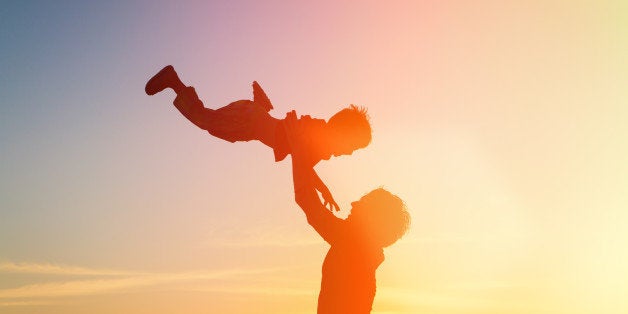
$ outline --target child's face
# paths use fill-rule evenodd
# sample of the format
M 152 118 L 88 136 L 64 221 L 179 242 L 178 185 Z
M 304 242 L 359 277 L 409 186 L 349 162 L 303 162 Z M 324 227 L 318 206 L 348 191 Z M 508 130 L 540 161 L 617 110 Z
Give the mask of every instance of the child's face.
M 351 155 L 355 148 L 350 145 L 340 137 L 330 137 L 328 138 L 320 138 L 317 146 L 319 147 L 317 155 L 318 159 L 323 160 L 329 160 L 332 156 Z
M 335 156 L 347 155 L 351 155 L 353 153 L 354 149 L 348 145 L 346 144 L 342 144 L 337 146 L 336 147 L 332 153 Z
M 330 142 L 330 145 L 331 155 L 336 156 L 347 155 L 351 155 L 356 148 L 348 141 L 340 136 L 336 136 L 338 137 L 334 137 Z

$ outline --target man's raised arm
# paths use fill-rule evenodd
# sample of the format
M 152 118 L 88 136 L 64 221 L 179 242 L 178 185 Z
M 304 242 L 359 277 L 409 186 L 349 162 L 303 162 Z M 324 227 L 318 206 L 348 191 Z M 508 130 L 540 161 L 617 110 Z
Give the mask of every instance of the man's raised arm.
M 292 165 L 295 200 L 307 216 L 308 222 L 326 241 L 330 243 L 337 237 L 339 228 L 342 220 L 334 216 L 321 202 L 315 188 L 317 179 L 306 159 L 307 153 L 302 150 L 308 146 L 303 143 L 303 139 L 296 123 L 296 113 L 290 111 L 286 118 L 286 125 L 289 141 L 292 148 Z
M 294 186 L 295 200 L 300 207 L 301 207 L 308 217 L 315 212 L 322 206 L 315 187 L 316 180 L 311 169 L 303 159 L 293 154 L 292 159 L 293 182 Z
M 295 198 L 296 202 L 306 215 L 308 222 L 321 236 L 326 241 L 331 244 L 339 235 L 340 225 L 343 221 L 332 214 L 321 202 L 313 184 L 314 180 L 311 169 L 307 166 L 306 162 L 301 159 L 293 153 L 292 157 L 293 179 Z

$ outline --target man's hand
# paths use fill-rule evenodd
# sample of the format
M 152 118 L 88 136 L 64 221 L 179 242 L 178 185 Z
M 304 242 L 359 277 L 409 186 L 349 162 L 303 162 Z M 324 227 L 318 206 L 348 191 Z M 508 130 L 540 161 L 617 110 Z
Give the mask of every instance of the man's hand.
M 340 209 L 338 205 L 333 198 L 333 197 L 329 191 L 325 192 L 327 193 L 322 193 L 322 196 L 324 200 L 324 204 L 325 208 L 327 208 L 331 211 L 339 211 Z M 329 208 L 328 206 L 329 204 Z

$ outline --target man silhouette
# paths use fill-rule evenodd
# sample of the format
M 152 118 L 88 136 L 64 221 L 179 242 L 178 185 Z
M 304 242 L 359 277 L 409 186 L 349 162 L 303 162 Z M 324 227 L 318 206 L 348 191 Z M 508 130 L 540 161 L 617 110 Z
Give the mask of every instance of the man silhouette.
M 381 188 L 371 191 L 359 200 L 352 203 L 351 213 L 346 220 L 338 218 L 321 203 L 315 188 L 315 180 L 308 168 L 308 147 L 301 128 L 297 123 L 296 113 L 292 111 L 286 115 L 286 126 L 289 142 L 292 149 L 292 162 L 295 199 L 306 215 L 308 222 L 319 234 L 331 246 L 323 263 L 321 286 L 318 301 L 318 314 L 336 313 L 341 314 L 353 313 L 357 314 L 370 313 L 376 290 L 375 272 L 384 259 L 383 248 L 392 244 L 402 237 L 410 224 L 410 217 L 403 202 L 400 198 Z

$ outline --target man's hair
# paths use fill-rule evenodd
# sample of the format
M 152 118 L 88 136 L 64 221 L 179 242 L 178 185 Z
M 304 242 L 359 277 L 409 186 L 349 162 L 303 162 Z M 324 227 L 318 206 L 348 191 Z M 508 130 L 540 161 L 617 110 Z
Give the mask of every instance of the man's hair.
M 343 109 L 331 117 L 328 122 L 328 125 L 342 134 L 343 140 L 347 140 L 356 145 L 356 149 L 365 147 L 371 142 L 371 128 L 367 111 L 364 107 L 358 107 L 352 104 L 348 107 Z
M 374 245 L 382 247 L 387 247 L 394 243 L 404 235 L 409 227 L 411 218 L 403 201 L 397 196 L 382 188 L 378 188 L 364 195 L 359 201 L 362 213 L 365 217 L 360 221 L 366 221 L 367 226 L 361 226 L 361 229 Z

